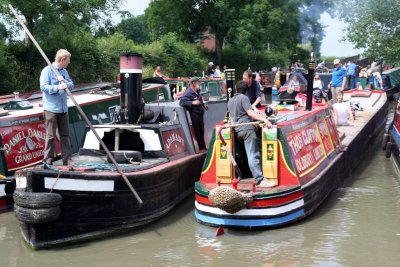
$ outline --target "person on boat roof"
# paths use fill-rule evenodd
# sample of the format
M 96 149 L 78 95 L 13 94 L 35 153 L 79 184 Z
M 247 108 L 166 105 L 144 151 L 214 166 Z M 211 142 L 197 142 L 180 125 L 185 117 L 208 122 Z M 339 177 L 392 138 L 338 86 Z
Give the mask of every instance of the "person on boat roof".
M 332 95 L 332 102 L 335 103 L 337 102 L 337 96 L 342 96 L 344 89 L 345 91 L 346 80 L 347 82 L 346 73 L 346 69 L 342 66 L 340 61 L 339 59 L 335 59 L 333 63 L 334 63 L 334 67 L 332 71 L 332 79 L 330 83 L 330 87 Z
M 242 125 L 242 126 L 233 127 L 237 137 L 240 142 L 244 143 L 249 167 L 252 174 L 256 181 L 256 184 L 265 187 L 270 187 L 274 185 L 267 182 L 263 176 L 261 166 L 260 140 L 256 134 L 257 127 L 254 125 Z M 236 92 L 233 97 L 229 99 L 227 108 L 234 124 L 242 124 L 252 122 L 252 120 L 256 120 L 263 121 L 268 128 L 272 127 L 271 123 L 267 118 L 256 112 L 253 109 L 249 99 L 245 94 L 247 89 L 247 82 L 242 80 L 236 83 Z
M 349 103 L 347 102 L 342 102 L 342 95 L 338 95 L 337 98 L 337 103 L 333 104 L 334 118 L 336 125 L 340 126 L 343 125 L 349 125 L 348 120 L 350 119 L 351 122 L 355 121 L 354 120 L 353 112 L 352 111 Z
M 57 51 L 53 65 L 53 68 L 58 70 L 57 77 L 50 66 L 46 66 L 42 71 L 40 77 L 40 88 L 43 93 L 43 107 L 45 119 L 46 131 L 46 136 L 44 154 L 44 161 L 48 164 L 52 164 L 56 155 L 55 138 L 57 128 L 59 133 L 63 165 L 72 165 L 71 157 L 72 157 L 71 145 L 69 135 L 69 121 L 67 101 L 68 93 L 64 90 L 68 89 L 73 90 L 74 85 L 66 69 L 70 62 L 71 55 L 66 49 L 61 49 Z
M 193 77 L 190 81 L 190 86 L 184 93 L 180 99 L 180 105 L 186 108 L 189 112 L 192 123 L 197 141 L 199 150 L 205 150 L 206 148 L 204 137 L 204 110 L 207 110 L 208 108 L 204 103 L 202 97 L 200 93 L 200 87 L 201 81 L 199 77 Z
M 252 107 L 254 111 L 258 112 L 257 106 L 258 107 L 260 106 L 261 98 L 261 91 L 259 82 L 258 82 L 254 79 L 253 74 L 251 70 L 247 70 L 243 72 L 243 80 L 246 82 L 247 86 L 245 93 L 248 97 L 250 101 Z
M 164 75 L 161 73 L 161 66 L 157 66 L 154 72 L 153 73 L 153 77 L 157 77 L 166 78 L 168 77 Z

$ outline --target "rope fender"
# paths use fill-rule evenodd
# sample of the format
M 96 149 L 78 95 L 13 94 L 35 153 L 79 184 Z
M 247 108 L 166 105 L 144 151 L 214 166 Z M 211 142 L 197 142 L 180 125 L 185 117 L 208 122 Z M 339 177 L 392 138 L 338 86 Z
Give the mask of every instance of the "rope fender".
M 251 194 L 246 194 L 238 191 L 230 187 L 226 186 L 218 186 L 220 187 L 213 188 L 210 192 L 208 197 L 211 202 L 217 207 L 222 210 L 231 214 L 235 213 L 246 207 L 253 199 Z

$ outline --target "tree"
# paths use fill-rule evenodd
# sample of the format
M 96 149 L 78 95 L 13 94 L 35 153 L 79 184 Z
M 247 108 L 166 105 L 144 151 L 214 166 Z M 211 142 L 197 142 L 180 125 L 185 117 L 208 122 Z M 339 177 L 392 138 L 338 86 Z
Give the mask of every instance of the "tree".
M 63 37 L 67 38 L 68 34 L 78 28 L 94 29 L 97 23 L 102 20 L 102 15 L 106 14 L 111 10 L 116 10 L 118 6 L 123 0 L 88 0 L 82 1 L 78 0 L 64 1 L 60 1 L 38 0 L 34 1 L 12 0 L 0 0 L 0 12 L 3 18 L 13 25 L 19 25 L 7 6 L 10 4 L 22 15 L 26 26 L 31 33 L 40 40 L 46 40 L 50 34 L 58 33 L 58 37 Z M 26 35 L 25 42 L 27 46 L 32 46 L 31 42 Z
M 129 39 L 133 40 L 135 43 L 140 44 L 145 44 L 150 42 L 151 41 L 151 37 L 147 23 L 146 17 L 143 15 L 139 15 L 141 16 L 132 17 L 122 20 L 118 26 L 115 28 L 120 31 Z
M 221 63 L 222 57 L 222 50 L 224 42 L 232 23 L 237 16 L 242 5 L 251 0 L 153 0 L 146 11 L 148 17 L 149 25 L 152 30 L 153 38 L 157 38 L 169 32 L 173 32 L 177 33 L 178 38 L 192 42 L 201 38 L 203 33 L 208 29 L 210 33 L 215 34 L 217 62 Z
M 356 48 L 365 48 L 365 56 L 372 58 L 383 57 L 386 62 L 395 63 L 400 63 L 400 30 L 399 26 L 400 14 L 400 1 L 380 1 L 378 5 L 376 1 L 369 0 L 365 0 L 361 5 L 359 1 L 351 0 L 342 1 L 337 4 L 341 7 L 338 15 L 349 25 L 346 31 L 346 39 L 354 44 Z

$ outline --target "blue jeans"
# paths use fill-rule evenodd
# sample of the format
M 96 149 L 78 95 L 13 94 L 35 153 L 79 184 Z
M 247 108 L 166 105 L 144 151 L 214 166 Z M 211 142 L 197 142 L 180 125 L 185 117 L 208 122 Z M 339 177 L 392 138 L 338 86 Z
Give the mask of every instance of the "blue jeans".
M 259 139 L 257 137 L 255 131 L 251 130 L 246 130 L 248 131 L 241 131 L 237 132 L 237 136 L 239 141 L 243 143 L 244 143 L 248 162 L 249 167 L 254 179 L 260 178 L 263 178 L 260 161 L 261 156 L 260 149 Z

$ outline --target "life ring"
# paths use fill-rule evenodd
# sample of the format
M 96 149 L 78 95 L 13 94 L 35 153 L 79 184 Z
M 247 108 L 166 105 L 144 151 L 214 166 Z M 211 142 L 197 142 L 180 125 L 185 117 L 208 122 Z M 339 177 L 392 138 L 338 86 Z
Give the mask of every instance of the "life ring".
M 390 134 L 385 133 L 383 136 L 382 141 L 382 142 L 381 146 L 383 150 L 387 150 L 386 149 L 387 144 L 390 139 Z
M 59 218 L 61 213 L 61 211 L 60 206 L 53 207 L 40 209 L 34 209 L 26 208 L 16 205 L 14 205 L 14 210 L 16 218 L 21 222 L 26 223 L 45 223 L 53 221 Z
M 391 155 L 393 144 L 392 142 L 387 142 L 385 153 L 386 158 L 390 158 L 391 156 Z
M 110 151 L 117 163 L 140 163 L 142 159 L 142 157 L 141 152 L 137 151 L 129 150 L 119 150 L 117 151 Z M 107 161 L 110 163 L 112 163 L 111 159 L 107 156 Z
M 17 190 L 16 190 L 13 195 L 14 203 L 19 206 L 25 208 L 34 209 L 49 208 L 59 206 L 62 201 L 62 198 L 60 194 L 56 193 L 50 193 L 42 192 L 44 193 L 32 192 L 28 192 Z

